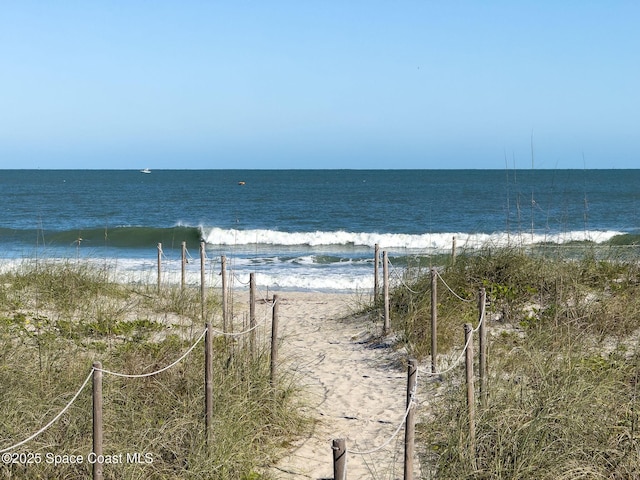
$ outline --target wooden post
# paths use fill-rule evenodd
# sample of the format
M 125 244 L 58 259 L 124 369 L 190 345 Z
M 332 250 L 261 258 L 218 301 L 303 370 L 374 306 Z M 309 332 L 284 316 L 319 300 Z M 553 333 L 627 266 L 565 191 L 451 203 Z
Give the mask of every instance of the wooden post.
M 186 254 L 186 241 L 182 241 L 181 262 L 181 289 L 184 290 L 186 281 L 186 265 L 187 261 Z
M 379 245 L 375 243 L 374 252 L 374 304 L 377 300 L 379 295 Z
M 383 335 L 387 335 L 390 331 L 390 316 L 389 293 L 389 284 L 388 261 L 388 255 L 386 251 L 383 251 L 383 265 L 384 287 L 384 314 Z
M 102 411 L 103 407 L 102 386 L 102 367 L 101 362 L 93 362 L 93 449 L 93 453 L 97 456 L 103 454 L 103 422 Z M 93 480 L 103 480 L 103 466 L 102 462 L 95 462 L 92 466 Z
M 211 324 L 207 322 L 206 326 L 205 343 L 205 419 L 206 441 L 208 447 L 213 446 L 213 425 L 212 421 L 213 417 L 213 338 L 213 332 Z
M 202 321 L 205 321 L 205 303 L 206 298 L 205 289 L 205 242 L 201 240 L 200 245 L 200 251 L 201 289 L 201 313 Z
M 346 477 L 347 471 L 346 472 L 347 465 L 347 458 L 346 443 L 345 439 L 334 439 L 332 442 L 333 460 L 333 464 L 334 480 L 346 480 L 347 476 Z
M 451 265 L 454 265 L 456 260 L 456 238 L 457 237 L 453 236 L 452 241 L 452 246 L 451 261 Z
M 486 291 L 483 287 L 479 293 L 479 364 L 480 394 L 481 407 L 485 408 L 487 404 L 487 399 L 488 395 L 487 388 L 487 338 L 485 309 L 486 301 Z
M 410 359 L 408 365 L 407 380 L 406 407 L 408 411 L 405 424 L 405 439 L 404 462 L 404 480 L 413 480 L 413 465 L 415 434 L 415 407 L 414 398 L 416 385 L 417 363 L 416 359 Z
M 221 257 L 221 267 L 222 289 L 222 310 L 223 328 L 223 332 L 226 333 L 227 331 L 227 285 L 226 262 L 226 258 L 223 254 Z
M 271 346 L 270 371 L 270 381 L 272 386 L 276 385 L 275 384 L 276 368 L 278 349 L 278 324 L 279 302 L 279 295 L 275 294 L 273 296 L 272 325 Z
M 158 242 L 157 247 L 157 285 L 158 293 L 160 292 L 161 286 L 161 282 L 162 260 L 162 244 Z
M 467 323 L 464 325 L 466 352 L 465 360 L 466 374 L 467 395 L 469 430 L 469 452 L 470 458 L 475 470 L 475 396 L 474 383 L 473 360 L 473 341 L 472 337 L 473 333 L 473 329 L 471 324 Z
M 431 357 L 432 373 L 437 373 L 437 270 L 433 267 L 431 270 Z
M 250 351 L 252 359 L 256 359 L 256 333 L 255 329 L 256 323 L 256 306 L 255 293 L 256 289 L 255 280 L 255 273 L 251 272 L 249 281 L 250 287 L 250 307 L 249 318 L 250 322 L 249 326 L 251 330 L 250 335 Z

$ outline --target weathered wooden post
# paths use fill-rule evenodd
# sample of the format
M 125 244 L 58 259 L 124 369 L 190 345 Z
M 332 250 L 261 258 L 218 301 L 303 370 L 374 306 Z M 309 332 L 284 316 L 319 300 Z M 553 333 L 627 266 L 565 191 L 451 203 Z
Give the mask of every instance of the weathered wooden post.
M 200 245 L 200 253 L 201 287 L 201 313 L 202 321 L 205 321 L 205 303 L 206 298 L 205 287 L 205 242 L 201 240 Z
M 226 333 L 227 331 L 227 299 L 228 301 L 227 292 L 227 283 L 226 262 L 226 258 L 223 254 L 221 257 L 221 267 L 222 289 L 222 306 L 223 328 L 223 332 Z
M 97 361 L 93 363 L 93 421 L 93 453 L 97 456 L 103 454 L 103 421 L 102 412 L 103 408 L 102 385 L 102 363 Z M 95 462 L 92 466 L 93 480 L 103 480 L 103 466 L 102 462 Z
M 255 274 L 251 271 L 249 280 L 250 288 L 250 307 L 249 318 L 250 322 L 249 326 L 251 330 L 250 333 L 250 352 L 252 359 L 256 359 L 256 333 L 255 329 L 256 325 L 256 307 L 255 292 L 256 288 L 255 281 Z
M 205 420 L 206 442 L 209 449 L 213 443 L 213 359 L 213 330 L 210 323 L 206 323 L 205 344 Z
M 374 304 L 377 300 L 379 295 L 379 245 L 375 243 L 374 252 Z
M 407 381 L 406 406 L 408 411 L 405 423 L 405 439 L 404 462 L 404 480 L 413 480 L 413 465 L 415 434 L 415 404 L 414 399 L 416 387 L 417 373 L 417 361 L 414 359 L 410 359 L 408 364 Z
M 465 359 L 466 375 L 467 395 L 469 430 L 469 451 L 470 459 L 475 469 L 475 399 L 473 361 L 473 329 L 471 324 L 467 323 L 464 325 L 466 352 Z
M 487 390 L 487 351 L 488 347 L 487 342 L 486 317 L 485 313 L 486 297 L 486 291 L 483 287 L 479 293 L 479 368 L 480 390 L 480 397 L 481 405 L 484 409 L 487 404 L 488 391 Z
M 345 439 L 332 439 L 333 464 L 334 480 L 346 480 L 347 476 L 347 470 L 346 472 L 347 464 L 347 456 L 346 443 Z
M 182 241 L 181 258 L 181 289 L 184 290 L 186 282 L 186 266 L 187 262 L 186 251 L 186 241 Z
M 432 373 L 437 373 L 437 271 L 434 266 L 431 270 L 431 357 Z
M 390 331 L 390 316 L 389 293 L 389 283 L 388 260 L 388 256 L 387 251 L 383 251 L 383 265 L 384 287 L 384 314 L 383 335 L 387 335 Z
M 451 261 L 451 265 L 454 265 L 456 260 L 456 253 L 457 255 L 456 248 L 456 238 L 457 237 L 453 236 L 452 241 L 452 246 Z
M 270 381 L 272 386 L 275 386 L 276 368 L 278 349 L 278 325 L 279 303 L 279 295 L 275 294 L 273 295 L 272 318 L 271 350 L 270 367 Z
M 161 283 L 162 261 L 162 244 L 158 242 L 157 247 L 157 288 L 159 294 L 161 287 Z

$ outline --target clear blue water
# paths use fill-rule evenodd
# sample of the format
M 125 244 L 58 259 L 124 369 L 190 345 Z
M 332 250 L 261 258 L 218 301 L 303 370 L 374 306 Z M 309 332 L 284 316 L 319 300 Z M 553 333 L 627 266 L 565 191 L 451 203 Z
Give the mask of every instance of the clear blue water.
M 190 254 L 196 258 L 200 239 L 206 240 L 208 259 L 225 255 L 241 283 L 249 271 L 256 271 L 259 284 L 280 288 L 341 289 L 369 288 L 373 281 L 371 276 L 373 248 L 376 243 L 394 255 L 423 254 L 449 250 L 454 234 L 460 247 L 476 247 L 489 244 L 552 242 L 561 243 L 573 240 L 607 241 L 615 235 L 628 234 L 631 242 L 640 230 L 640 170 L 251 170 L 156 170 L 147 175 L 135 170 L 0 170 L 1 211 L 0 216 L 0 257 L 6 260 L 39 257 L 113 259 L 124 271 L 150 271 L 157 255 L 157 243 L 161 243 L 169 269 L 179 259 L 182 240 L 186 241 Z

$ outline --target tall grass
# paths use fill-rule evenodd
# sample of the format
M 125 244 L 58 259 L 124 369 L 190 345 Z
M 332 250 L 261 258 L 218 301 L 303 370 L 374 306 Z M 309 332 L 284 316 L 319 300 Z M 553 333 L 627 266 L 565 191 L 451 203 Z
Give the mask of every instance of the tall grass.
M 40 262 L 0 275 L 0 450 L 17 443 L 42 427 L 64 407 L 88 375 L 93 361 L 100 360 L 106 370 L 130 373 L 144 373 L 162 368 L 179 358 L 204 330 L 200 317 L 199 291 L 169 287 L 158 292 L 156 286 L 125 285 L 112 282 L 109 271 L 74 263 L 44 263 Z M 265 348 L 253 359 L 242 341 L 233 346 L 219 338 L 214 341 L 214 394 L 213 443 L 207 446 L 204 424 L 204 345 L 195 348 L 187 358 L 173 368 L 152 377 L 130 379 L 104 375 L 103 383 L 104 413 L 104 452 L 108 455 L 148 452 L 147 462 L 105 465 L 105 478 L 110 479 L 199 479 L 250 479 L 267 478 L 267 468 L 296 436 L 305 433 L 310 424 L 299 413 L 292 378 L 280 377 L 275 388 L 269 382 L 269 360 Z M 91 388 L 90 383 L 63 416 L 46 431 L 13 452 L 67 455 L 83 455 L 85 462 L 80 465 L 53 465 L 44 461 L 34 465 L 0 464 L 0 478 L 88 478 L 92 470 L 85 460 L 92 449 Z M 212 295 L 206 307 L 209 312 L 218 307 L 218 301 Z
M 441 272 L 442 279 L 460 296 L 471 301 L 463 302 L 439 283 L 439 351 L 443 353 L 462 344 L 462 323 L 478 321 L 476 298 L 477 290 L 485 287 L 489 300 L 489 357 L 488 402 L 486 408 L 478 407 L 476 422 L 477 445 L 474 464 L 469 457 L 467 408 L 463 373 L 460 369 L 430 387 L 438 391 L 438 401 L 430 402 L 432 410 L 419 427 L 425 471 L 440 479 L 479 478 L 525 479 L 592 478 L 623 479 L 640 477 L 640 435 L 638 431 L 638 381 L 640 377 L 640 265 L 628 255 L 604 257 L 601 251 L 588 249 L 581 255 L 563 256 L 559 251 L 526 254 L 516 249 L 484 250 L 475 255 L 463 255 Z M 392 328 L 401 332 L 412 353 L 420 358 L 429 355 L 430 282 L 423 276 L 407 288 L 398 288 L 392 295 Z

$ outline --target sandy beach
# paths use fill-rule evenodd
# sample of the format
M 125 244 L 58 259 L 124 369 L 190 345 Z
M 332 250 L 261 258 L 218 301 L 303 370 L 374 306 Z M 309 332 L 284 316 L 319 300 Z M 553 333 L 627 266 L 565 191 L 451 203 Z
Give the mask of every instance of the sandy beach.
M 349 478 L 397 479 L 403 477 L 403 429 L 384 447 L 378 450 L 392 435 L 402 421 L 405 411 L 406 379 L 406 352 L 376 338 L 380 331 L 380 324 L 374 324 L 370 319 L 354 315 L 368 299 L 352 294 L 283 292 L 275 292 L 280 300 L 279 315 L 280 360 L 278 368 L 296 373 L 298 383 L 302 385 L 307 415 L 314 419 L 315 425 L 310 437 L 300 439 L 273 469 L 272 474 L 279 479 L 333 479 L 333 468 L 331 443 L 333 439 L 344 438 L 349 452 L 347 460 Z M 264 337 L 268 339 L 272 305 L 259 301 L 256 314 L 258 319 L 264 319 Z M 236 293 L 234 297 L 234 316 L 243 315 L 243 305 L 248 305 L 248 293 Z M 417 475 L 419 466 L 416 459 L 414 469 Z M 352 452 L 367 452 L 377 450 L 371 453 L 357 454 Z

